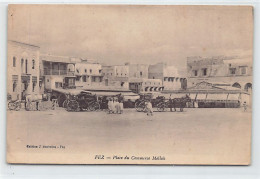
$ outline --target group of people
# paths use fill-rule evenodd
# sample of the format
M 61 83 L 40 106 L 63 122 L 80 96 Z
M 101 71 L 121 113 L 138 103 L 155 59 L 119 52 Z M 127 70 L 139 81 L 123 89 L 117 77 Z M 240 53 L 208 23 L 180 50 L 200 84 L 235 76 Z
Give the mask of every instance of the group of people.
M 112 97 L 108 99 L 108 114 L 122 114 L 123 112 L 123 98 L 120 94 L 120 96 L 112 98 Z

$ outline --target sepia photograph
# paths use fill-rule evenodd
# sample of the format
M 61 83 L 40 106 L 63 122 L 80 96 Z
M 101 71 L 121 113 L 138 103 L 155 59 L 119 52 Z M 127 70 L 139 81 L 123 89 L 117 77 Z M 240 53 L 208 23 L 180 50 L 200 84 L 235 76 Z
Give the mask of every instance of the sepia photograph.
M 7 110 L 7 138 L 6 159 L 8 163 L 19 164 L 126 164 L 159 165 L 251 165 L 252 98 L 253 76 L 253 6 L 195 5 L 51 5 L 13 4 L 8 7 L 7 76 Z

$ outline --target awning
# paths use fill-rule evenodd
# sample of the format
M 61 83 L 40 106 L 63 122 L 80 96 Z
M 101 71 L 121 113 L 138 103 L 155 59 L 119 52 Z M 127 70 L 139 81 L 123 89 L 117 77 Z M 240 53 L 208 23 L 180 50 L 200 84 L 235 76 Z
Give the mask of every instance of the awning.
M 23 82 L 31 83 L 30 82 L 30 76 L 21 76 L 22 83 Z
M 122 92 L 113 92 L 99 91 L 88 91 L 92 93 L 91 94 L 99 96 L 113 96 L 118 95 Z
M 240 94 L 238 93 L 234 94 L 229 94 L 228 96 L 228 100 L 239 100 Z
M 134 93 L 130 94 L 131 93 L 127 94 L 122 94 L 124 98 L 125 101 L 130 100 L 134 101 L 140 98 L 140 96 Z
M 18 75 L 12 75 L 12 81 L 14 82 L 18 82 Z
M 63 94 L 65 94 L 78 95 L 83 92 L 83 90 L 75 89 L 67 89 L 57 88 L 52 90 Z
M 189 97 L 193 100 L 195 100 L 197 95 L 196 93 L 190 93 Z
M 227 100 L 227 94 L 208 94 L 207 96 L 207 100 Z
M 32 82 L 37 82 L 37 76 L 32 76 Z
M 205 93 L 203 94 L 204 93 L 201 93 L 197 94 L 196 100 L 205 100 L 206 98 L 207 93 L 206 95 Z

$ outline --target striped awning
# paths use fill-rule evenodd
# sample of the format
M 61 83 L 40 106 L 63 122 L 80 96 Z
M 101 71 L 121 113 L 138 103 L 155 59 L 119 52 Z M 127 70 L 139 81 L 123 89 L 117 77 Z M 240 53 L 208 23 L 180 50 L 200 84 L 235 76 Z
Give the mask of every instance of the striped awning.
M 37 82 L 37 76 L 32 76 L 32 82 Z
M 18 75 L 12 75 L 12 81 L 14 82 L 18 82 Z
M 22 82 L 26 82 L 29 83 L 30 81 L 30 76 L 21 76 L 21 78 Z

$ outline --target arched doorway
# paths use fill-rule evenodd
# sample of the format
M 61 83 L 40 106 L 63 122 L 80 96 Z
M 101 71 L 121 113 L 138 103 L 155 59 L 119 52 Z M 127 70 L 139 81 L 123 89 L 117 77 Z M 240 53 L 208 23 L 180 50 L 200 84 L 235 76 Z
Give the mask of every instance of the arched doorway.
M 239 88 L 241 89 L 241 85 L 240 84 L 236 82 L 236 83 L 233 84 L 232 87 Z

